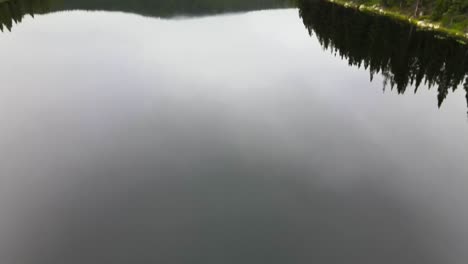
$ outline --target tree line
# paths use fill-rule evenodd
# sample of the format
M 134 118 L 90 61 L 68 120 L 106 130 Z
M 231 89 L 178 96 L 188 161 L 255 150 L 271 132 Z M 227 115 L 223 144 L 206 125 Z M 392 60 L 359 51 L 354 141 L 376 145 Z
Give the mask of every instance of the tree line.
M 0 3 L 0 30 L 6 29 L 11 30 L 14 23 L 19 23 L 26 14 L 32 15 L 65 10 L 97 10 L 129 12 L 147 16 L 162 17 L 168 17 L 180 15 L 204 15 L 228 12 L 235 12 L 279 8 L 289 6 L 290 0 L 130 0 L 33 0 L 7 0 Z
M 384 8 L 408 15 L 414 18 L 429 20 L 440 23 L 445 26 L 460 31 L 468 32 L 468 0 L 339 0 L 337 1 L 349 2 L 353 2 L 360 5 L 363 4 L 370 6 L 377 5 Z

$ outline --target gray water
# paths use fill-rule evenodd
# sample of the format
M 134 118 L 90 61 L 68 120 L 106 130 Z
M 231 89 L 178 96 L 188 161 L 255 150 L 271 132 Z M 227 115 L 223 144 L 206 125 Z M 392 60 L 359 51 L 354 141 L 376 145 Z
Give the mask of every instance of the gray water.
M 346 60 L 324 49 L 315 35 L 309 36 L 296 8 L 196 18 L 160 19 L 122 13 L 71 11 L 26 18 L 11 31 L 0 35 L 0 264 L 207 263 L 345 263 L 460 264 L 468 261 L 468 125 L 464 90 L 459 89 L 449 95 L 441 108 L 437 108 L 437 89 L 420 88 L 417 94 L 382 90 L 383 76 L 378 73 L 370 83 L 368 70 L 350 66 Z

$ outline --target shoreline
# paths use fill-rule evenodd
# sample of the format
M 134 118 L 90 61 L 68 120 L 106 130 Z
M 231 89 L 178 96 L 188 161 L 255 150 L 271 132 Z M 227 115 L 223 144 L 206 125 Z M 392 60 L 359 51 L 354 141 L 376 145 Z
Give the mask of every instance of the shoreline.
M 411 24 L 415 26 L 421 30 L 431 31 L 445 35 L 444 37 L 451 37 L 464 44 L 468 44 L 468 34 L 458 30 L 442 26 L 440 23 L 427 20 L 419 19 L 413 17 L 397 11 L 389 10 L 377 5 L 373 5 L 359 4 L 346 0 L 326 0 L 327 2 L 345 7 L 346 8 L 352 8 L 360 11 L 377 15 L 385 16 L 396 20 Z

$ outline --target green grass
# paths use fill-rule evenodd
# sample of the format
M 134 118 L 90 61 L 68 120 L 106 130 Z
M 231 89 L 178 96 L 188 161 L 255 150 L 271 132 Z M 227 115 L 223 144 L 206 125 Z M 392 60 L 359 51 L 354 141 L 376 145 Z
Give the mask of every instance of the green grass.
M 326 0 L 329 2 L 349 8 L 353 8 L 368 13 L 386 16 L 406 23 L 410 23 L 418 27 L 418 29 L 432 31 L 442 34 L 442 38 L 447 36 L 456 38 L 459 42 L 468 43 L 468 33 L 466 33 L 468 26 L 468 21 L 467 17 L 463 15 L 453 16 L 444 16 L 438 21 L 431 20 L 430 15 L 423 16 L 416 18 L 411 15 L 410 12 L 393 7 L 394 8 L 384 8 L 379 5 L 379 0 L 371 0 L 364 3 L 359 3 L 358 1 L 342 0 Z

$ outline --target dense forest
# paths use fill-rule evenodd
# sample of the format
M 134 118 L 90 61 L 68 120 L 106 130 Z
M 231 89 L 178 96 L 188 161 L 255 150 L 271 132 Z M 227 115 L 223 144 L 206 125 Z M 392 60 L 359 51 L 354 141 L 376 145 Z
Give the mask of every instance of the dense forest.
M 359 5 L 372 6 L 376 6 L 405 15 L 409 17 L 436 22 L 447 28 L 456 30 L 460 32 L 468 33 L 468 0 L 333 0 L 337 2 L 348 3 L 354 3 Z
M 8 21 L 4 21 L 5 13 L 12 13 L 13 21 L 21 20 L 21 14 L 42 13 L 48 11 L 73 10 L 96 10 L 119 11 L 136 13 L 149 16 L 167 17 L 181 15 L 202 15 L 226 12 L 234 12 L 254 10 L 278 8 L 295 5 L 299 0 L 130 0 L 19 0 L 0 0 L 0 18 L 4 25 L 8 25 Z M 445 26 L 455 29 L 459 31 L 468 32 L 468 0 L 333 0 L 339 2 L 352 2 L 357 4 L 376 5 L 389 9 L 393 9 L 418 18 L 441 22 Z M 310 2 L 319 0 L 307 0 Z
M 458 89 L 463 84 L 468 93 L 467 75 L 468 71 L 468 47 L 450 38 L 441 38 L 430 32 L 417 30 L 414 26 L 404 23 L 398 23 L 385 17 L 367 14 L 323 1 L 298 0 L 298 4 L 303 21 L 310 34 L 315 34 L 322 46 L 338 56 L 348 60 L 350 65 L 369 69 L 371 80 L 375 74 L 380 73 L 385 77 L 384 89 L 387 85 L 401 94 L 405 93 L 408 87 L 414 87 L 415 93 L 423 82 L 430 87 L 436 87 L 438 91 L 438 102 L 440 107 L 450 91 Z

